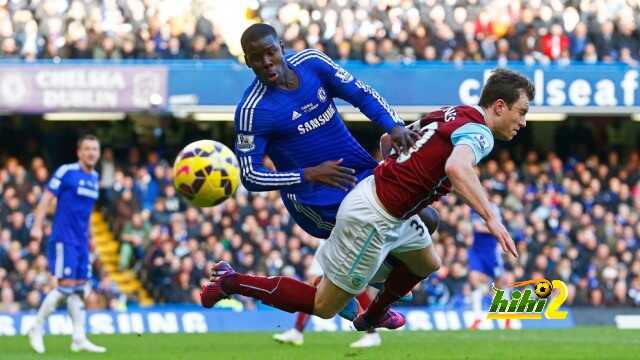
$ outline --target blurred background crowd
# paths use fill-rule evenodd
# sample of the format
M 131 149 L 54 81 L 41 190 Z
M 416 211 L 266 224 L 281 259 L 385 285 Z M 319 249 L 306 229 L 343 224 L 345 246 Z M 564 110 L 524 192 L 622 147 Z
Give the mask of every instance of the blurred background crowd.
M 385 62 L 411 62 L 418 60 L 459 62 L 464 61 L 523 61 L 527 63 L 613 62 L 619 61 L 635 66 L 640 56 L 640 36 L 637 28 L 640 18 L 640 0 L 534 0 L 530 1 L 516 0 L 313 0 L 291 1 L 254 0 L 247 2 L 254 18 L 273 24 L 282 36 L 286 46 L 295 50 L 311 47 L 321 49 L 337 61 L 358 60 L 370 64 Z M 234 58 L 228 48 L 235 48 L 241 28 L 223 33 L 221 29 L 229 29 L 221 21 L 218 0 L 173 1 L 165 0 L 40 0 L 36 1 L 0 0 L 0 54 L 1 58 L 46 59 L 205 59 Z
M 567 304 L 602 306 L 640 305 L 640 152 L 611 150 L 598 155 L 575 156 L 574 152 L 561 157 L 555 152 L 525 152 L 522 160 L 516 160 L 512 152 L 502 149 L 479 167 L 481 178 L 493 201 L 499 205 L 506 225 L 517 242 L 521 256 L 517 260 L 505 257 L 506 270 L 499 280 L 508 282 L 538 277 L 564 280 L 570 288 Z M 264 275 L 289 275 L 304 279 L 319 241 L 300 229 L 289 216 L 276 192 L 249 194 L 241 187 L 234 198 L 215 208 L 201 209 L 190 207 L 177 195 L 171 181 L 171 164 L 154 152 L 143 152 L 136 146 L 116 157 L 107 143 L 98 169 L 101 174 L 101 209 L 119 243 L 119 269 L 133 269 L 158 303 L 198 303 L 199 286 L 207 279 L 206 268 L 215 261 L 226 260 L 240 271 Z M 42 157 L 19 158 L 0 153 L 0 312 L 36 308 L 45 292 L 52 286 L 44 253 L 47 237 L 40 243 L 29 238 L 34 207 L 54 169 L 46 164 Z M 440 228 L 434 236 L 437 251 L 443 260 L 443 267 L 415 289 L 414 305 L 466 305 L 470 295 L 467 251 L 473 240 L 469 208 L 452 194 L 434 205 L 441 217 Z M 90 308 L 115 307 L 122 303 L 123 296 L 101 267 L 99 256 L 93 255 L 93 294 L 88 304 Z M 251 299 L 238 298 L 248 308 L 255 306 Z

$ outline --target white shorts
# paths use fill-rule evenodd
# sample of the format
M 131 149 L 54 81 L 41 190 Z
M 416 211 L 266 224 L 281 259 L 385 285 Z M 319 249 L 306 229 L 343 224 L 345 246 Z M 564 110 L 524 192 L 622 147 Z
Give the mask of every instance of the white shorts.
M 374 177 L 370 176 L 363 180 L 345 197 L 340 206 L 337 214 L 335 226 L 328 240 L 316 253 L 316 257 L 322 268 L 326 277 L 334 284 L 347 292 L 355 295 L 363 291 L 374 276 L 389 253 L 398 253 L 422 249 L 432 244 L 427 228 L 417 214 L 404 221 L 396 218 L 391 215 L 378 204 L 374 197 L 375 187 Z
M 324 243 L 323 239 L 321 244 L 316 251 L 313 257 L 311 264 L 307 270 L 306 274 L 307 278 L 311 279 L 317 277 L 322 277 L 324 273 L 320 264 L 318 260 L 318 253 L 320 249 Z M 392 265 L 386 261 L 383 261 L 375 274 L 369 282 L 369 284 L 382 283 L 386 280 L 389 274 L 393 269 Z M 416 232 L 416 228 L 413 228 L 412 232 Z

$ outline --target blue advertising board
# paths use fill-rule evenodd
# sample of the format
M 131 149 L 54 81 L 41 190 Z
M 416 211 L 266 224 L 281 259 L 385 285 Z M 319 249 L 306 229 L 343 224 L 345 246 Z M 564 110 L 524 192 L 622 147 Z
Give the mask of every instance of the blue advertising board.
M 355 62 L 342 64 L 350 72 L 376 89 L 394 106 L 437 106 L 457 104 L 477 104 L 483 83 L 496 64 L 466 64 L 462 65 L 425 63 L 403 64 L 390 64 L 370 66 Z M 589 65 L 579 64 L 567 66 L 552 65 L 546 66 L 527 66 L 523 64 L 514 64 L 507 67 L 522 73 L 531 79 L 536 89 L 536 96 L 531 105 L 539 107 L 558 108 L 570 112 L 585 108 L 605 108 L 619 112 L 631 112 L 630 107 L 640 107 L 639 71 L 624 65 Z M 197 70 L 185 68 L 170 68 L 170 96 L 193 95 L 198 106 L 233 106 L 240 99 L 243 92 L 253 78 L 252 73 L 240 64 L 228 62 L 202 64 Z
M 253 73 L 243 64 L 230 60 L 190 61 L 136 61 L 102 62 L 63 60 L 59 63 L 40 61 L 29 64 L 18 62 L 0 62 L 0 111 L 12 112 L 91 111 L 215 111 L 219 107 L 228 112 L 234 107 L 254 77 Z M 640 112 L 640 78 L 638 70 L 623 64 L 603 64 L 539 65 L 529 66 L 522 63 L 509 63 L 507 67 L 522 73 L 531 79 L 537 91 L 532 104 L 536 112 L 591 113 L 595 112 L 634 113 Z M 369 65 L 354 61 L 341 64 L 344 68 L 372 86 L 394 106 L 399 108 L 416 107 L 431 107 L 458 104 L 477 104 L 483 83 L 492 69 L 496 69 L 497 63 L 466 63 L 462 64 L 427 62 Z
M 86 329 L 88 333 L 95 334 L 188 333 L 255 331 L 281 331 L 292 326 L 295 315 L 284 312 L 270 309 L 255 311 L 207 310 L 193 306 L 179 306 L 177 307 L 152 307 L 124 312 L 106 311 L 92 311 L 88 312 Z M 397 309 L 406 316 L 407 324 L 398 331 L 433 331 L 460 330 L 468 327 L 475 319 L 475 314 L 470 311 L 447 309 L 442 310 L 417 307 Z M 18 314 L 0 313 L 0 336 L 15 336 L 27 334 L 35 319 L 35 312 L 23 312 Z M 515 329 L 542 328 L 567 328 L 575 326 L 571 310 L 566 320 L 511 320 L 511 326 Z M 340 318 L 326 319 L 312 317 L 308 331 L 353 331 L 350 322 Z M 45 328 L 46 334 L 67 335 L 72 333 L 71 320 L 65 312 L 56 312 L 48 318 Z M 504 328 L 504 321 L 492 320 L 485 320 L 479 328 L 486 330 Z

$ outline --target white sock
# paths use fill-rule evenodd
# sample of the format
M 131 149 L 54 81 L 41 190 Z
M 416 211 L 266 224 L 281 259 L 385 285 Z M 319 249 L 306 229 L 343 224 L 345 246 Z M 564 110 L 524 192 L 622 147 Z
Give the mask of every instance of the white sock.
M 61 292 L 56 288 L 49 292 L 46 296 L 39 309 L 34 323 L 34 328 L 36 328 L 40 331 L 43 331 L 43 326 L 46 319 L 57 307 L 60 303 L 67 295 Z
M 73 333 L 72 337 L 74 341 L 80 341 L 86 339 L 85 330 L 85 325 L 86 313 L 85 308 L 84 301 L 79 295 L 74 293 L 68 297 L 67 304 L 68 309 L 70 316 L 72 320 L 73 329 Z
M 476 315 L 477 316 L 481 316 L 482 312 L 483 312 L 482 305 L 482 301 L 488 289 L 485 285 L 482 285 L 473 290 L 471 294 L 472 309 Z

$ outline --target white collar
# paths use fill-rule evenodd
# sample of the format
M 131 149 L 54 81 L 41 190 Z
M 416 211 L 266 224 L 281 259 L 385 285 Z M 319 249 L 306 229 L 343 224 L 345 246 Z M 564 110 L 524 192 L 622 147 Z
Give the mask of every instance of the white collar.
M 487 118 L 485 110 L 480 106 L 478 105 L 473 105 L 472 107 L 482 114 L 484 122 L 486 123 Z

